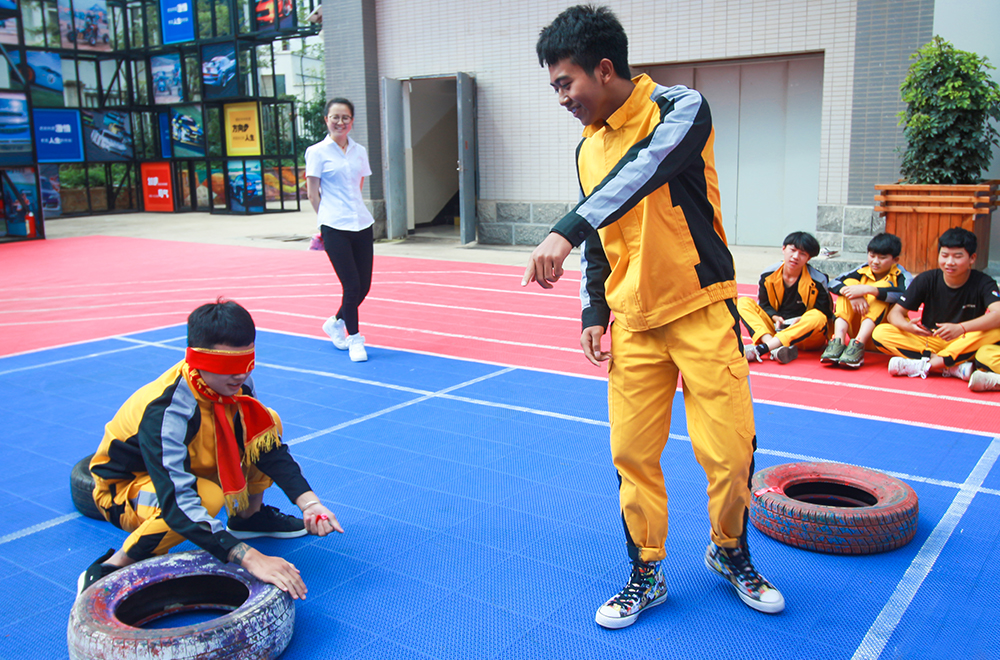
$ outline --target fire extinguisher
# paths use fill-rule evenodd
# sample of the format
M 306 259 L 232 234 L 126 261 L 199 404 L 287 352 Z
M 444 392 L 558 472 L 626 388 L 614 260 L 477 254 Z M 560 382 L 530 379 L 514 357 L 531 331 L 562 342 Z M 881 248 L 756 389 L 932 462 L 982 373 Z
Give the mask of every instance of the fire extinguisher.
M 25 216 L 26 234 L 24 234 L 28 237 L 35 237 L 35 218 L 33 212 L 29 206 L 27 212 Z

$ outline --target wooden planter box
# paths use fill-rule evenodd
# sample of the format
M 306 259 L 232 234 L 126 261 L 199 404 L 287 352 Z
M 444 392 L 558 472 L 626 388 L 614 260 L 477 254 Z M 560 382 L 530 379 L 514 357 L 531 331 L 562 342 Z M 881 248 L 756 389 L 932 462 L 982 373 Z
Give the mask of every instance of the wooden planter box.
M 901 264 L 913 274 L 938 267 L 937 260 L 937 238 L 950 227 L 962 227 L 975 233 L 978 240 L 976 267 L 984 270 L 989 263 L 991 220 L 992 211 L 997 206 L 1000 181 L 989 181 L 978 185 L 914 185 L 898 184 L 876 185 L 875 210 L 886 219 L 885 231 L 899 236 L 902 242 Z

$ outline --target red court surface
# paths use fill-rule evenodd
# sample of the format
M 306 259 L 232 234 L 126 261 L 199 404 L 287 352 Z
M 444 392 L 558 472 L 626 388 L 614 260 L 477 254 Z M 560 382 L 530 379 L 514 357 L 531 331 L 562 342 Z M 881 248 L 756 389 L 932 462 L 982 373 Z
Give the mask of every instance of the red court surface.
M 0 247 L 3 292 L 0 297 L 0 356 L 14 354 L 183 323 L 193 307 L 221 296 L 236 300 L 251 310 L 259 329 L 322 337 L 321 322 L 337 309 L 341 289 L 324 253 L 127 238 L 94 236 L 9 244 Z M 506 365 L 601 378 L 604 372 L 583 359 L 578 345 L 579 325 L 578 277 L 571 271 L 552 291 L 520 286 L 523 269 L 515 267 L 381 256 L 376 257 L 373 287 L 361 310 L 361 330 L 368 344 Z M 805 353 L 789 366 L 769 363 L 751 365 L 753 394 L 759 401 L 987 433 L 1000 429 L 1000 393 L 972 394 L 964 382 L 945 378 L 913 379 L 888 377 L 885 356 L 868 354 L 866 366 L 856 371 L 819 365 L 818 354 Z M 740 286 L 741 294 L 754 295 L 756 286 Z M 335 358 L 317 354 L 317 360 Z

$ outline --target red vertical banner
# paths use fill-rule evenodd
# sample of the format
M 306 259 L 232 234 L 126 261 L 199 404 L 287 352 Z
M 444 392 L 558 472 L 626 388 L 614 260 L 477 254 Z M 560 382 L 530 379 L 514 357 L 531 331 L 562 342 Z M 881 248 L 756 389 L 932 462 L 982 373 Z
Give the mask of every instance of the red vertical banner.
M 141 163 L 141 172 L 144 202 L 144 207 L 146 211 L 174 212 L 174 196 L 171 177 L 171 168 L 169 163 L 165 162 Z

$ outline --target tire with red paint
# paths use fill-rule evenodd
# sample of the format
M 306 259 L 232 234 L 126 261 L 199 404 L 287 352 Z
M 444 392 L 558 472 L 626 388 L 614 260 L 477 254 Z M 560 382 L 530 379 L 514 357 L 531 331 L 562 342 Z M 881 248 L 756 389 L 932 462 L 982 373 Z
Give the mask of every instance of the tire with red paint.
M 82 515 L 98 520 L 106 521 L 93 499 L 93 492 L 95 484 L 93 476 L 89 469 L 89 464 L 94 455 L 91 454 L 79 461 L 72 469 L 70 477 L 71 495 L 74 505 Z
M 70 615 L 67 634 L 69 655 L 72 660 L 131 660 L 141 658 L 169 658 L 173 660 L 253 660 L 277 658 L 290 642 L 294 624 L 294 605 L 291 598 L 277 587 L 260 581 L 238 566 L 220 562 L 205 551 L 187 551 L 145 560 L 119 570 L 96 582 L 77 597 Z M 221 616 L 192 625 L 173 628 L 149 629 L 140 626 L 169 614 L 200 609 L 229 610 Z
M 879 553 L 899 548 L 908 543 L 916 533 L 918 518 L 918 497 L 910 486 L 896 478 L 865 468 L 835 463 L 805 462 L 779 465 L 759 471 L 753 476 L 750 521 L 764 534 L 792 546 L 823 553 L 857 555 Z

